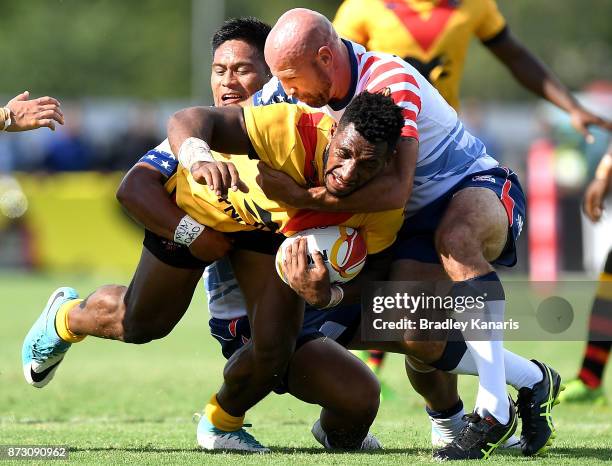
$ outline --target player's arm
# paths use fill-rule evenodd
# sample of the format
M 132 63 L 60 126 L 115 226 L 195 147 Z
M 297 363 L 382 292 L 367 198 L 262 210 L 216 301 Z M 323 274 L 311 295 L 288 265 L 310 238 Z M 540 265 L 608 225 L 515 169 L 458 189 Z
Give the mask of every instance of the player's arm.
M 584 136 L 590 143 L 593 137 L 588 130 L 588 125 L 597 125 L 612 131 L 612 123 L 586 110 L 550 70 L 513 35 L 506 27 L 497 37 L 484 42 L 492 53 L 507 67 L 519 83 L 537 95 L 547 100 L 569 113 L 573 127 Z
M 602 158 L 596 170 L 595 176 L 587 188 L 585 193 L 583 207 L 585 213 L 591 221 L 596 222 L 600 220 L 604 209 L 604 200 L 612 188 L 612 143 L 609 144 L 607 152 Z
M 222 108 L 204 107 L 192 107 L 177 112 L 170 119 L 168 125 L 168 137 L 172 151 L 184 167 L 188 168 L 196 181 L 202 184 L 206 184 L 220 196 L 225 195 L 230 187 L 235 190 L 240 189 L 246 192 L 246 187 L 241 183 L 234 165 L 228 162 L 216 162 L 210 153 L 211 149 L 220 153 L 239 154 L 248 154 L 251 149 L 251 145 L 244 120 L 242 107 L 226 107 Z
M 341 285 L 330 285 L 329 274 L 320 253 L 313 252 L 314 267 L 309 268 L 307 253 L 308 248 L 306 238 L 299 238 L 288 246 L 284 255 L 285 259 L 282 265 L 284 274 L 290 287 L 304 299 L 308 304 L 321 309 L 338 304 L 334 300 L 338 300 L 338 293 L 341 293 L 341 304 L 353 304 L 360 301 L 363 289 L 369 282 L 386 280 L 392 257 L 389 248 L 375 254 L 368 255 L 364 268 L 358 276 L 349 282 L 342 285 L 339 292 L 337 288 Z
M 418 152 L 418 141 L 410 137 L 403 137 L 398 144 L 397 152 L 383 173 L 373 179 L 367 184 L 346 197 L 341 198 L 330 195 L 324 187 L 318 187 L 307 189 L 300 186 L 287 175 L 281 172 L 265 167 L 261 170 L 258 182 L 268 198 L 281 202 L 295 208 L 316 210 L 352 212 L 358 213 L 382 211 L 403 208 L 411 195 Z M 371 201 L 376 198 L 376 202 Z
M 132 218 L 150 231 L 169 240 L 174 240 L 176 229 L 186 213 L 175 204 L 163 186 L 166 181 L 165 175 L 147 163 L 139 162 L 126 174 L 117 191 L 116 196 L 118 200 Z M 206 262 L 211 262 L 224 256 L 231 247 L 231 242 L 222 234 L 212 229 L 206 228 L 189 246 L 190 252 L 196 257 Z

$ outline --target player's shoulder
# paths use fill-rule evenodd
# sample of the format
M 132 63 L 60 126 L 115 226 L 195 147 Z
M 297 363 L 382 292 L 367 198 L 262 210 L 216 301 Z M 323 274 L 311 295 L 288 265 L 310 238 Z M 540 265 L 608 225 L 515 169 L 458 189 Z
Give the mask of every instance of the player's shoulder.
M 258 91 L 253 95 L 252 102 L 254 106 L 262 106 L 285 102 L 295 104 L 297 100 L 287 95 L 280 82 L 277 77 L 274 77 L 264 85 L 262 89 Z
M 169 179 L 176 171 L 178 166 L 178 162 L 175 156 L 173 154 L 168 139 L 166 139 L 154 148 L 148 151 L 139 159 L 137 163 L 146 163 L 160 172 Z

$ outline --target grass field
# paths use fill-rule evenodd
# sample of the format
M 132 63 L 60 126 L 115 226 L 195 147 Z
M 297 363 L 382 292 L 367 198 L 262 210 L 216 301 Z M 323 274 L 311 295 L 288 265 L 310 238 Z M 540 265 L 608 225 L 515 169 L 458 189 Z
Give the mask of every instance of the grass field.
M 389 465 L 430 462 L 429 424 L 420 401 L 407 383 L 399 355 L 389 359 L 383 378 L 398 394 L 396 399 L 384 402 L 372 430 L 385 446 L 384 452 L 372 454 L 325 453 L 311 436 L 310 427 L 318 416 L 318 407 L 301 403 L 288 396 L 271 395 L 247 415 L 247 422 L 253 422 L 252 433 L 263 443 L 272 448 L 273 453 L 266 456 L 203 453 L 197 449 L 193 413 L 201 409 L 212 391 L 218 387 L 224 362 L 217 343 L 209 335 L 203 296 L 199 290 L 190 311 L 168 338 L 142 346 L 133 346 L 90 338 L 72 348 L 53 382 L 43 390 L 32 389 L 23 379 L 20 360 L 21 341 L 54 287 L 68 284 L 86 294 L 101 284 L 127 277 L 37 276 L 4 273 L 0 278 L 0 444 L 49 444 L 70 446 L 70 461 L 94 464 L 294 464 L 366 464 Z M 550 464 L 593 464 L 612 461 L 612 407 L 584 408 L 561 404 L 554 412 L 559 436 L 547 458 L 535 461 Z M 574 375 L 583 346 L 580 342 L 509 344 L 523 355 L 549 361 L 566 378 Z M 472 406 L 476 387 L 474 378 L 463 377 L 460 390 L 467 407 Z M 491 462 L 507 464 L 534 462 L 511 453 L 497 453 Z M 608 372 L 607 385 L 612 383 L 612 372 Z M 591 298 L 585 295 L 585 311 Z

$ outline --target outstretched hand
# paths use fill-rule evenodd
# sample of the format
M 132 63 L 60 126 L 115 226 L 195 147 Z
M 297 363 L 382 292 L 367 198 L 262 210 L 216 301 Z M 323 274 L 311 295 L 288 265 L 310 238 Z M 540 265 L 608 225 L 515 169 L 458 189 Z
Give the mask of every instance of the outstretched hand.
M 598 222 L 601 218 L 604 208 L 604 200 L 609 190 L 610 186 L 607 180 L 595 179 L 589 185 L 586 190 L 583 202 L 583 209 L 588 218 L 593 222 Z
M 595 125 L 612 132 L 612 121 L 607 120 L 594 114 L 582 107 L 579 107 L 569 112 L 569 114 L 572 126 L 582 135 L 589 144 L 594 142 L 594 136 L 589 132 L 588 126 Z
M 11 112 L 12 123 L 5 131 L 14 132 L 26 131 L 48 126 L 53 131 L 56 127 L 56 123 L 64 125 L 64 117 L 60 107 L 60 102 L 52 97 L 41 97 L 33 100 L 29 100 L 29 92 L 25 91 L 9 101 L 7 105 Z

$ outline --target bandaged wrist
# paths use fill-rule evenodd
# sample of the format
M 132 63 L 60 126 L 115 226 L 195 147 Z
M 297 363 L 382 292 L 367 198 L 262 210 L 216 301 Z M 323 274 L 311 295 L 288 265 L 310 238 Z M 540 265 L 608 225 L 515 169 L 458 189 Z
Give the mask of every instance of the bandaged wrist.
M 190 170 L 193 164 L 197 162 L 214 162 L 209 145 L 204 140 L 193 137 L 188 137 L 181 145 L 179 150 L 178 159 L 181 165 Z
M 612 153 L 606 153 L 602 158 L 596 170 L 595 179 L 600 180 L 607 180 L 610 175 L 610 171 L 612 170 Z
M 188 247 L 192 244 L 205 229 L 205 226 L 197 222 L 191 217 L 189 215 L 185 215 L 180 221 L 178 225 L 175 230 L 174 236 L 174 240 L 176 243 L 184 245 Z
M 344 296 L 344 292 L 342 288 L 338 285 L 335 284 L 331 286 L 331 295 L 330 300 L 327 305 L 320 309 L 326 309 L 334 307 L 338 305 L 343 300 Z

